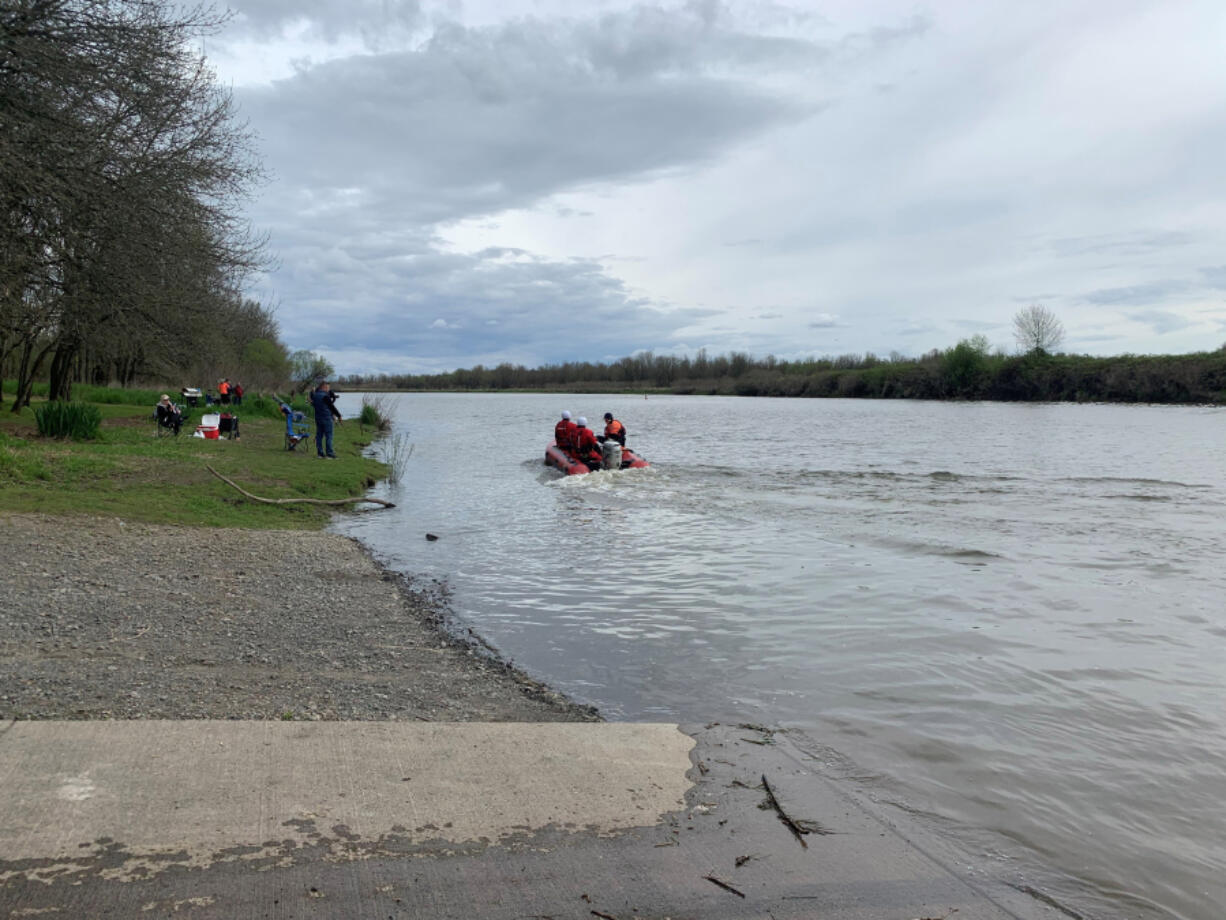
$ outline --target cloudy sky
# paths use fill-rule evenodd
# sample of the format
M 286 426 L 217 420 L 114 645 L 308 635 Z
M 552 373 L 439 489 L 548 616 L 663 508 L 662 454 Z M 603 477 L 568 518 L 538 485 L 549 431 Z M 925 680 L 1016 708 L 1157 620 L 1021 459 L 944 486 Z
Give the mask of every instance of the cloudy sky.
M 232 88 L 272 177 L 249 209 L 279 262 L 253 293 L 276 308 L 287 343 L 323 353 L 344 372 L 429 372 L 467 366 L 612 359 L 643 350 L 665 353 L 741 350 L 784 358 L 869 351 L 915 355 L 980 332 L 1001 348 L 1012 348 L 1011 318 L 1021 306 L 1041 302 L 1064 320 L 1067 350 L 1096 354 L 1178 352 L 1215 348 L 1226 342 L 1226 5 L 1217 0 L 1039 0 L 1035 2 L 748 0 L 637 3 L 575 0 L 232 0 L 233 20 L 203 47 L 220 80 Z

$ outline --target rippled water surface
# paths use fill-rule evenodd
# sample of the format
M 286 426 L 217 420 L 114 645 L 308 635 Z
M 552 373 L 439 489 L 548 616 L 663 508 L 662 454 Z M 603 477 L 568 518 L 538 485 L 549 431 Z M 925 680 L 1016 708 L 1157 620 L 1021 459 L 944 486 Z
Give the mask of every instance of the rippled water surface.
M 752 719 L 791 727 L 847 756 L 877 795 L 935 815 L 982 851 L 1049 866 L 1072 878 L 1060 895 L 1088 915 L 1220 920 L 1226 913 L 1226 486 L 1226 412 L 1209 408 L 918 403 L 873 401 L 503 395 L 386 396 L 415 449 L 403 484 L 389 492 L 400 507 L 338 522 L 397 569 L 447 580 L 456 614 L 514 662 L 615 719 Z M 595 419 L 611 408 L 629 427 L 629 443 L 654 464 L 650 469 L 563 478 L 540 462 L 562 407 Z

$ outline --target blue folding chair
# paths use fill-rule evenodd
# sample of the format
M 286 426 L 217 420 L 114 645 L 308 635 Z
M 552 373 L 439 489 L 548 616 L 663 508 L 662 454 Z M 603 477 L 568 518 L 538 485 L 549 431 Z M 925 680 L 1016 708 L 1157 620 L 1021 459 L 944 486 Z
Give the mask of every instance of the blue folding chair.
M 285 449 L 293 452 L 301 441 L 309 439 L 311 433 L 304 412 L 293 410 L 287 403 L 280 403 L 280 409 L 286 418 Z

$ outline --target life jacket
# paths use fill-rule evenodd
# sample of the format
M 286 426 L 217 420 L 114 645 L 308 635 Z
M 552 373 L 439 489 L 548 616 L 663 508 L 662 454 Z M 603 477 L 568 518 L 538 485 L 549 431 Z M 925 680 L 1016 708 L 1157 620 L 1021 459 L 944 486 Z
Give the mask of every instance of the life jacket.
M 604 433 L 606 438 L 611 438 L 617 441 L 624 446 L 626 433 L 625 427 L 620 421 L 613 419 L 605 425 Z
M 229 384 L 224 382 L 219 383 L 218 388 L 219 394 L 223 396 L 229 394 Z
M 585 426 L 577 429 L 576 436 L 574 443 L 574 450 L 581 456 L 586 456 L 595 453 L 599 453 L 599 444 L 593 431 L 589 428 Z
M 572 421 L 566 419 L 562 419 L 555 425 L 555 440 L 558 447 L 564 451 L 572 449 L 572 428 L 576 427 Z

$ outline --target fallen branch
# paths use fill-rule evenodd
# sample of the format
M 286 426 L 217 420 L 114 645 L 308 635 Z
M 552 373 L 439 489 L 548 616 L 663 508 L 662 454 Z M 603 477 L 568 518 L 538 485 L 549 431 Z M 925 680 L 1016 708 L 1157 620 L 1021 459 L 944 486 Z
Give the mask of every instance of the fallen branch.
M 308 498 L 282 498 L 274 499 L 257 496 L 247 491 L 206 464 L 206 469 L 215 476 L 251 500 L 269 504 L 282 504 L 303 503 L 330 506 L 338 506 L 355 503 L 372 503 L 388 508 L 394 508 L 395 504 L 388 501 L 367 497 L 354 497 L 343 499 L 328 500 Z
M 713 876 L 709 875 L 703 877 L 704 879 L 709 881 L 721 888 L 734 894 L 744 899 L 746 896 L 743 892 Z
M 807 844 L 803 837 L 804 829 L 783 810 L 765 775 L 763 773 L 762 782 L 768 797 L 768 802 L 777 813 L 780 819 L 794 835 L 803 848 L 807 848 Z

